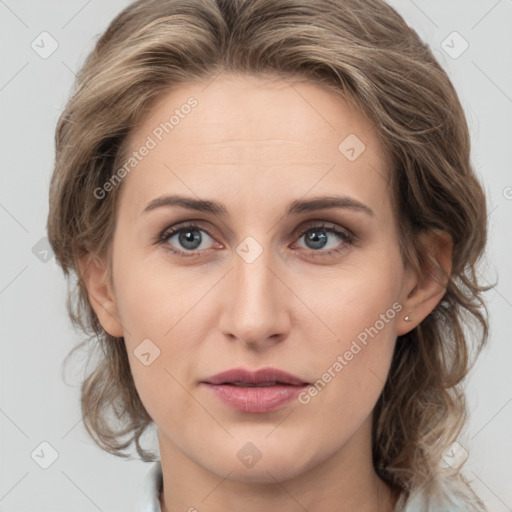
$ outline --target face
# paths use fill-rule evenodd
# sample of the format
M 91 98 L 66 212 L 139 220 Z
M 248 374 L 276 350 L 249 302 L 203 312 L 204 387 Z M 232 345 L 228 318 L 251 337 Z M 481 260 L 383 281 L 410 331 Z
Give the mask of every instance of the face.
M 162 453 L 177 453 L 214 474 L 244 481 L 270 481 L 269 474 L 280 480 L 302 473 L 331 458 L 351 445 L 366 450 L 370 441 L 370 416 L 384 385 L 405 311 L 400 312 L 407 282 L 399 251 L 397 224 L 391 205 L 388 161 L 372 124 L 365 116 L 332 93 L 313 84 L 224 75 L 209 83 L 183 85 L 161 97 L 130 138 L 130 151 L 139 153 L 124 177 L 112 250 L 112 275 L 115 312 L 120 323 L 107 327 L 111 334 L 124 337 L 136 386 L 146 409 L 157 425 Z M 284 384 L 284 377 L 269 372 L 266 384 L 249 385 L 239 374 L 230 377 L 247 385 L 213 383 L 215 375 L 235 368 L 253 372 L 273 368 L 295 376 L 303 385 Z M 167 196 L 182 196 L 183 201 L 170 200 Z M 332 196 L 337 201 L 315 201 Z

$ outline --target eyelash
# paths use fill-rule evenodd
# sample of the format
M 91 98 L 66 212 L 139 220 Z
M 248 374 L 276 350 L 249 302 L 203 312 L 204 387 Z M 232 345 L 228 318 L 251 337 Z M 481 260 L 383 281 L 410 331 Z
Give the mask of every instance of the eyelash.
M 324 256 L 331 256 L 341 252 L 348 246 L 357 245 L 357 239 L 350 231 L 342 231 L 324 223 L 309 225 L 309 226 L 298 233 L 298 239 L 302 238 L 307 233 L 314 230 L 320 230 L 331 233 L 341 239 L 343 243 L 337 248 L 326 251 L 307 250 L 312 257 Z M 157 237 L 156 244 L 163 245 L 174 235 L 187 230 L 198 230 L 206 232 L 212 238 L 214 238 L 209 231 L 199 224 L 189 223 L 188 224 L 165 228 Z M 165 249 L 175 254 L 186 257 L 197 257 L 203 251 L 181 251 L 174 249 L 171 245 L 166 245 Z

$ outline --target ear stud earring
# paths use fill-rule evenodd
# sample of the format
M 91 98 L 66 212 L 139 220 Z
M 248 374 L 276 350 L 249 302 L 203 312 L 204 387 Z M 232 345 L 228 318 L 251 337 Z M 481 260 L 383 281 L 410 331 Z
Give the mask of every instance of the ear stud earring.
M 410 317 L 408 315 L 404 317 L 404 320 L 408 322 L 410 321 Z

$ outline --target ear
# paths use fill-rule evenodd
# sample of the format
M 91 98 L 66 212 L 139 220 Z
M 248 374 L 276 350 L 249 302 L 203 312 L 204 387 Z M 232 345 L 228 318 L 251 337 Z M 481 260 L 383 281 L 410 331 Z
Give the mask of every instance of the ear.
M 104 330 L 113 337 L 123 337 L 123 329 L 120 322 L 115 300 L 110 281 L 106 258 L 101 258 L 96 255 L 89 253 L 78 260 L 82 278 L 87 290 L 90 302 Z
M 452 259 L 453 241 L 451 236 L 445 231 L 434 229 L 420 236 L 421 247 L 423 251 L 421 267 L 419 273 L 411 268 L 407 270 L 400 303 L 403 305 L 402 314 L 397 326 L 397 334 L 402 335 L 412 330 L 426 317 L 430 314 L 445 294 L 447 282 L 452 268 Z M 403 319 L 408 316 L 409 322 Z

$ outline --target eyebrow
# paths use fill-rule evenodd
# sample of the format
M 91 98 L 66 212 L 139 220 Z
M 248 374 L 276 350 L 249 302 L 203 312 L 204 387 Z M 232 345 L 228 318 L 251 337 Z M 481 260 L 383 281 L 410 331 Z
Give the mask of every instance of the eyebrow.
M 322 196 L 306 200 L 296 200 L 290 203 L 287 208 L 286 215 L 293 215 L 331 208 L 342 208 L 364 213 L 370 216 L 374 216 L 374 212 L 366 205 L 353 198 L 346 196 Z M 214 214 L 223 217 L 229 217 L 228 209 L 221 203 L 210 200 L 198 199 L 190 197 L 177 195 L 165 195 L 156 198 L 149 202 L 142 213 L 144 214 L 162 207 L 171 207 L 176 206 L 187 209 L 197 211 Z

